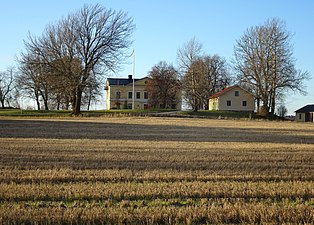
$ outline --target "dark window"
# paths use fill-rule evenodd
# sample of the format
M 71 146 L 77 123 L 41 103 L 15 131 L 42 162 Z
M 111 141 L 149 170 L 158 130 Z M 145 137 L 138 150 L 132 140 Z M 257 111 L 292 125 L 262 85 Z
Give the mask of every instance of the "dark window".
M 141 97 L 141 92 L 136 92 L 136 99 L 140 99 Z
M 242 106 L 245 107 L 247 106 L 247 101 L 242 101 Z
M 128 103 L 127 106 L 128 109 L 132 109 L 132 103 Z
M 300 112 L 299 116 L 299 120 L 303 119 L 302 118 L 302 114 Z
M 133 93 L 132 92 L 128 92 L 128 98 L 131 99 L 132 99 Z
M 227 106 L 231 106 L 231 100 L 227 100 Z
M 144 92 L 144 99 L 148 99 L 148 92 Z
M 239 96 L 239 91 L 235 91 L 235 96 Z
M 121 97 L 121 93 L 122 92 L 118 91 L 116 93 L 116 99 L 120 99 Z

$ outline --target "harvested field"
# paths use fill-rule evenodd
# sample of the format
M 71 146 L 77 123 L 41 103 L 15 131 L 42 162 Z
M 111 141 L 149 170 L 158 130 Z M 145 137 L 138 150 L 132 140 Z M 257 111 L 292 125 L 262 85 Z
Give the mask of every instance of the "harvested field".
M 122 118 L 84 119 L 43 119 L 0 119 L 0 224 L 36 224 L 40 223 L 77 224 L 183 224 L 260 223 L 294 223 L 311 224 L 314 220 L 314 124 L 308 123 L 226 120 L 191 119 L 177 118 L 123 117 Z

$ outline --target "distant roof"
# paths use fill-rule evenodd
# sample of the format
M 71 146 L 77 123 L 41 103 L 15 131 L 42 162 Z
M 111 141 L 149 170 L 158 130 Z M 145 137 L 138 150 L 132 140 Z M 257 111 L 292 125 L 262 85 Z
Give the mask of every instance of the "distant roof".
M 246 90 L 240 86 L 239 85 L 235 85 L 233 86 L 232 86 L 225 88 L 222 90 L 210 96 L 209 99 L 215 98 L 219 97 L 224 94 L 237 87 L 240 88 L 245 91 L 251 94 L 251 93 Z
M 295 112 L 299 113 L 297 112 L 301 113 L 305 113 L 314 112 L 314 104 L 310 104 L 312 105 L 307 105 L 295 111 Z
M 131 83 L 133 83 L 133 79 L 132 76 L 129 76 L 129 78 L 108 78 L 107 80 L 110 86 L 111 85 L 127 85 Z M 147 77 L 144 77 L 144 78 L 138 79 L 134 79 L 134 82 L 141 80 L 145 78 Z

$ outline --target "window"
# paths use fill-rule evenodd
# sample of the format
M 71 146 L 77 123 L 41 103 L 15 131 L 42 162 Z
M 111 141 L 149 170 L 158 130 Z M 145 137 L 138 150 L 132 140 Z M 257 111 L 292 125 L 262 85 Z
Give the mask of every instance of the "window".
M 132 103 L 128 103 L 127 106 L 128 109 L 132 109 Z M 132 92 L 131 91 L 131 93 L 132 93 Z
M 247 101 L 242 101 L 242 106 L 245 107 L 247 106 Z
M 235 91 L 235 96 L 239 96 L 239 91 Z
M 148 92 L 145 91 L 144 94 L 144 99 L 148 99 Z
M 140 99 L 141 97 L 141 92 L 136 92 L 136 99 Z
M 121 93 L 122 92 L 118 91 L 116 93 L 116 99 L 120 99 L 121 97 Z
M 300 112 L 299 114 L 299 120 L 303 119 L 302 118 L 302 114 Z
M 231 100 L 227 100 L 227 106 L 231 106 Z
M 128 99 L 132 99 L 133 94 L 130 90 L 128 93 Z

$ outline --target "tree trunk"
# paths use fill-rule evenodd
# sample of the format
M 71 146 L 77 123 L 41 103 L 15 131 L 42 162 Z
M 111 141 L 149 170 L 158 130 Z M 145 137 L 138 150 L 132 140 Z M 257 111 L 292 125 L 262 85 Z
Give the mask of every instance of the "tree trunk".
M 275 104 L 276 106 L 275 99 L 275 95 L 272 95 L 272 98 L 270 108 L 270 112 L 271 110 L 270 114 L 271 118 L 274 114 L 275 112 Z
M 81 107 L 82 91 L 83 90 L 79 87 L 77 88 L 76 97 L 75 105 L 72 109 L 72 113 L 77 116 L 81 113 L 80 107 Z
M 90 110 L 91 100 L 92 98 L 90 93 L 90 97 L 89 95 L 88 100 L 87 110 L 89 111 Z
M 41 91 L 39 91 L 41 95 L 44 102 L 44 104 L 45 110 L 49 110 L 48 101 L 48 96 L 47 92 L 43 93 L 43 91 L 39 90 Z
M 38 98 L 36 98 L 37 110 L 40 110 L 40 103 Z
M 75 92 L 73 92 L 73 96 L 71 100 L 72 110 L 72 114 L 75 114 L 76 102 L 77 97 Z
M 46 98 L 44 102 L 45 108 L 45 110 L 49 110 L 48 102 Z
M 4 99 L 1 99 L 2 110 L 3 109 L 5 108 L 5 104 Z
M 38 91 L 35 91 L 35 99 L 37 106 L 37 110 L 40 110 L 40 106 L 39 95 Z

